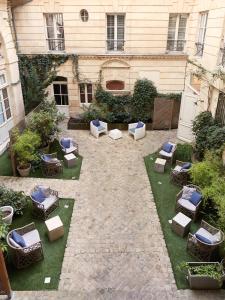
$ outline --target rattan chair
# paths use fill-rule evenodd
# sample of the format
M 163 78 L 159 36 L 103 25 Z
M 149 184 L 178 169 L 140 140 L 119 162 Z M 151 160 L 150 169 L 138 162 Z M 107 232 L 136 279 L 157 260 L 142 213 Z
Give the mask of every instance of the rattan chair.
M 13 262 L 15 266 L 17 269 L 21 269 L 27 267 L 32 264 L 39 261 L 44 258 L 41 239 L 40 238 L 38 230 L 35 227 L 35 223 L 31 223 L 23 227 L 15 229 L 9 232 L 7 236 L 7 243 L 12 253 Z M 24 240 L 26 245 L 25 247 L 22 247 L 15 242 L 12 238 L 12 233 L 14 230 L 23 237 Z
M 41 156 L 42 162 L 42 172 L 44 176 L 49 177 L 53 177 L 63 172 L 63 162 L 57 158 L 57 153 L 54 153 L 50 154 L 44 154 Z
M 200 227 L 196 233 L 194 234 L 189 233 L 187 243 L 187 251 L 193 256 L 197 258 L 202 261 L 209 261 L 213 259 L 220 245 L 223 243 L 224 239 L 224 233 L 220 230 L 207 223 L 206 221 L 202 220 L 201 223 Z M 209 240 L 212 242 L 210 244 L 205 242 L 204 242 L 197 237 L 196 238 L 196 234 L 200 234 L 205 237 Z
M 59 201 L 58 192 L 47 187 L 38 185 L 34 187 L 30 194 L 31 201 L 32 199 L 33 209 L 34 215 L 42 219 L 42 220 L 46 220 L 51 213 L 56 209 L 59 207 Z M 40 202 L 34 199 L 34 193 L 38 191 L 38 189 L 42 189 L 43 193 L 44 193 L 45 197 L 44 201 Z
M 176 205 L 175 209 L 176 213 L 181 212 L 183 213 L 195 221 L 196 221 L 199 211 L 199 210 L 201 206 L 202 200 L 196 206 L 186 199 L 186 203 L 182 197 L 183 191 L 183 189 L 177 194 L 176 199 Z M 199 187 L 191 184 L 186 187 L 195 188 L 197 192 L 201 194 L 201 191 Z
M 176 184 L 177 185 L 183 187 L 181 186 L 187 185 L 190 178 L 190 168 L 188 169 L 182 169 L 182 167 L 188 162 L 184 162 L 177 160 L 176 159 L 176 164 L 175 168 L 171 170 L 170 178 L 172 183 Z

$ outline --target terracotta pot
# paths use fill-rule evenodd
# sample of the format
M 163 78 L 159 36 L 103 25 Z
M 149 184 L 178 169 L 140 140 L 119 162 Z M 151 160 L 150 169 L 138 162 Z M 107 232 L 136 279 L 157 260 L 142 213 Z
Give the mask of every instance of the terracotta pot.
M 0 206 L 0 210 L 3 214 L 3 216 L 2 220 L 6 223 L 10 225 L 12 223 L 13 213 L 14 213 L 13 211 L 13 207 L 9 206 L 2 206 L 1 208 Z
M 29 176 L 31 168 L 31 164 L 28 164 L 27 167 L 23 168 L 25 167 L 17 166 L 17 169 L 21 177 L 25 177 Z

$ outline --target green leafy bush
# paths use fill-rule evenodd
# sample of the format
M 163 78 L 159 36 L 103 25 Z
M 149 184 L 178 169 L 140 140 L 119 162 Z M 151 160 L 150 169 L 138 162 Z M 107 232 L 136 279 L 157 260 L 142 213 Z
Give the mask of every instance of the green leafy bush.
M 13 151 L 15 152 L 16 156 L 18 162 L 21 167 L 26 166 L 32 161 L 36 159 L 37 157 L 36 151 L 37 149 L 40 145 L 41 141 L 40 137 L 37 133 L 33 132 L 30 130 L 26 130 L 20 135 L 18 130 L 16 134 L 14 131 L 14 137 L 16 140 L 14 144 L 13 145 Z
M 14 214 L 17 215 L 22 215 L 25 208 L 27 206 L 28 200 L 27 196 L 21 191 L 15 191 L 11 189 L 9 189 L 3 186 L 0 186 L 0 207 L 3 206 L 12 206 L 14 211 Z
M 7 251 L 7 246 L 6 239 L 9 229 L 7 224 L 2 220 L 2 215 L 0 211 L 0 250 L 4 253 L 8 252 Z
M 187 143 L 183 144 L 178 143 L 177 146 L 175 153 L 175 159 L 178 160 L 185 162 L 190 162 L 192 161 L 192 157 L 193 149 L 192 145 Z

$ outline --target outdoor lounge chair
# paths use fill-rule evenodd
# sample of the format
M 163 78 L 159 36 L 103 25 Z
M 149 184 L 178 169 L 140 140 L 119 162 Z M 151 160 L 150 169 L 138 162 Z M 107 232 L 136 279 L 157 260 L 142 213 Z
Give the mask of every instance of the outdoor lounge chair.
M 159 152 L 160 157 L 167 160 L 168 161 L 172 164 L 173 163 L 173 159 L 176 148 L 176 144 L 171 142 L 166 142 L 168 143 L 164 143 L 161 148 Z
M 190 178 L 190 173 L 191 163 L 187 162 L 184 162 L 176 160 L 176 164 L 175 168 L 171 170 L 171 175 L 170 173 L 171 181 L 172 182 L 177 185 L 182 187 L 183 186 L 188 184 L 189 176 Z
M 44 154 L 41 156 L 42 162 L 42 172 L 44 176 L 48 177 L 52 177 L 56 176 L 61 173 L 63 172 L 63 165 L 62 161 L 60 161 L 57 157 L 57 153 L 54 153 L 50 154 Z
M 101 133 L 107 133 L 108 129 L 108 124 L 105 122 L 97 120 L 94 120 L 90 122 L 90 128 L 91 134 L 97 138 L 98 138 Z
M 133 136 L 135 141 L 136 141 L 144 137 L 145 137 L 146 133 L 146 125 L 142 122 L 139 121 L 139 122 L 129 124 L 128 127 L 128 131 L 129 135 L 132 135 Z
M 60 139 L 60 145 L 62 149 L 62 151 L 66 154 L 73 153 L 77 154 L 79 153 L 78 149 L 78 145 L 72 138 L 66 137 L 66 138 L 64 137 Z
M 202 197 L 200 188 L 194 185 L 186 185 L 188 186 L 184 186 L 182 190 L 177 194 L 176 201 L 176 213 L 181 212 L 188 216 L 194 221 L 198 218 L 197 217 L 202 201 Z
M 43 253 L 42 245 L 38 230 L 35 227 L 35 223 L 31 223 L 23 227 L 15 229 L 9 232 L 7 236 L 7 243 L 12 253 L 13 262 L 17 269 L 24 268 L 44 258 Z
M 224 233 L 220 230 L 214 227 L 203 220 L 201 222 L 200 228 L 195 232 L 197 233 L 193 234 L 189 233 L 187 243 L 187 250 L 190 254 L 199 259 L 202 261 L 209 261 L 216 258 L 214 256 L 220 245 L 223 243 L 224 239 Z
M 30 197 L 32 201 L 34 212 L 34 214 L 44 220 L 48 219 L 49 214 L 53 212 L 55 209 L 59 207 L 59 201 L 58 192 L 51 189 L 47 187 L 39 185 L 38 185 L 34 187 L 30 194 Z

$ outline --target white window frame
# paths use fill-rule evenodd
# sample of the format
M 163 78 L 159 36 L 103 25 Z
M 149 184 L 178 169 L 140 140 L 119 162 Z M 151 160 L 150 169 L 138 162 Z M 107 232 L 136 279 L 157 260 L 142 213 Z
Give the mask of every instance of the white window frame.
M 196 55 L 198 56 L 202 56 L 204 51 L 205 38 L 206 34 L 207 27 L 208 15 L 208 11 L 203 11 L 205 12 L 200 12 L 199 18 L 199 22 L 197 38 L 196 47 L 197 47 L 197 51 Z
M 119 14 L 106 14 L 106 35 L 107 39 L 106 46 L 107 51 L 112 52 L 124 52 L 125 48 L 125 14 L 121 13 L 117 13 Z M 108 16 L 113 16 L 114 18 L 114 42 L 113 49 L 108 49 L 108 43 L 110 40 L 108 38 Z M 123 49 L 118 49 L 118 41 L 121 41 L 119 40 L 118 39 L 118 28 L 117 23 L 118 25 L 118 19 L 117 21 L 118 16 L 123 16 L 124 18 L 123 37 L 124 35 L 123 44 Z
M 94 94 L 93 83 L 89 82 L 81 82 L 78 84 L 79 92 L 80 106 L 88 106 L 92 104 L 93 102 Z M 81 102 L 81 98 L 80 87 L 81 84 L 84 84 L 85 88 L 85 102 Z M 88 102 L 88 98 L 87 85 L 90 84 L 91 84 L 92 88 L 92 101 L 90 102 Z
M 64 28 L 63 13 L 44 13 L 45 27 L 47 45 L 48 51 L 55 51 L 60 52 L 65 51 L 65 33 Z M 58 38 L 57 35 L 57 30 L 56 17 L 57 15 L 61 15 L 62 18 L 63 38 Z M 54 37 L 48 37 L 48 27 L 52 27 L 47 25 L 47 16 L 49 15 L 53 15 L 53 26 L 52 26 L 54 29 Z M 49 45 L 49 41 L 52 40 L 60 42 L 61 41 L 63 45 L 63 49 L 50 49 Z M 60 46 L 56 47 L 59 48 L 59 47 Z
M 177 51 L 182 52 L 184 51 L 186 39 L 185 40 L 187 29 L 188 14 L 173 13 L 169 15 L 169 19 L 172 15 L 176 16 L 175 36 L 174 39 L 169 39 L 169 32 L 170 28 L 168 23 L 168 28 L 167 45 L 167 51 Z M 178 39 L 179 30 L 180 26 L 180 18 L 183 16 L 187 17 L 186 18 L 186 23 L 184 39 Z M 174 45 L 173 50 L 168 49 L 168 42 L 170 41 L 174 41 Z M 183 41 L 184 42 L 182 50 L 179 50 L 178 43 L 179 41 Z
M 56 106 L 64 107 L 68 107 L 69 105 L 69 96 L 68 85 L 67 81 L 54 81 L 52 85 L 54 99 Z M 56 85 L 57 84 L 61 86 L 61 85 L 66 85 L 67 87 L 67 94 L 61 94 L 63 93 L 57 94 L 56 95 L 64 96 L 62 95 L 67 95 L 68 99 L 68 104 L 61 105 L 57 104 L 55 100 L 54 85 Z M 61 91 L 61 87 L 60 88 L 60 93 Z
M 1 76 L 3 75 L 5 79 L 5 82 L 2 84 L 0 84 L 0 92 L 1 96 L 0 98 L 0 102 L 2 106 L 2 110 L 4 110 L 0 113 L 3 114 L 4 118 L 4 122 L 0 124 L 0 127 L 2 127 L 8 122 L 12 119 L 12 112 L 10 104 L 8 89 L 7 90 L 8 85 L 6 79 L 6 77 L 4 73 L 0 73 L 0 77 Z M 11 117 L 7 118 L 5 105 L 4 103 L 3 94 L 2 90 L 5 89 L 6 89 L 7 93 L 7 97 L 9 104 L 9 108 L 7 110 L 9 109 L 10 111 L 10 116 Z

